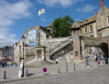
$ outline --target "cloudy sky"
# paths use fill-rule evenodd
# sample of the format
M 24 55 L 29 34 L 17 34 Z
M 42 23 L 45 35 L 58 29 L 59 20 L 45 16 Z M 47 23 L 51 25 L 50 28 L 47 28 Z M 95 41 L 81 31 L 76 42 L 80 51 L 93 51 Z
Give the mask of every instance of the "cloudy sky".
M 75 21 L 82 20 L 86 18 L 90 17 L 94 15 L 94 13 L 98 11 L 100 7 L 99 2 L 99 0 L 0 0 L 0 46 L 9 45 L 11 45 L 20 39 L 20 38 L 27 28 L 29 28 L 38 25 L 46 26 L 50 24 L 54 19 L 58 17 L 62 17 L 66 15 L 70 15 L 74 20 Z M 38 16 L 38 10 L 42 8 L 45 8 L 45 14 Z M 105 4 L 108 8 L 109 6 L 109 1 L 107 0 L 105 0 Z

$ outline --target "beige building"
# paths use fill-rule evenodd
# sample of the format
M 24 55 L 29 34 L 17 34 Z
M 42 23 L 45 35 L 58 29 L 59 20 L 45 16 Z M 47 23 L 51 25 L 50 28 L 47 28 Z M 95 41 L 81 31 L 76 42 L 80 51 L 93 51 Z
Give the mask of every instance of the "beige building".
M 91 17 L 85 20 L 76 22 L 73 24 L 71 28 L 72 32 L 72 36 L 68 37 L 59 38 L 55 38 L 53 34 L 51 29 L 48 27 L 37 26 L 30 28 L 28 28 L 22 37 L 19 41 L 19 42 L 14 45 L 14 57 L 16 62 L 19 63 L 21 58 L 24 58 L 26 64 L 40 65 L 45 63 L 46 61 L 46 64 L 55 63 L 60 61 L 60 62 L 64 63 L 68 62 L 72 62 L 72 60 L 81 60 L 88 52 L 88 54 L 90 53 L 91 54 L 96 53 L 94 51 L 99 49 L 101 54 L 102 50 L 104 54 L 105 52 L 105 56 L 108 56 L 108 50 L 109 41 L 107 40 L 106 40 L 109 35 L 109 10 L 108 8 L 104 6 L 104 0 L 100 0 L 101 6 L 100 10 Z M 106 39 L 104 40 L 102 42 L 102 39 Z M 86 38 L 87 37 L 89 38 Z M 92 52 L 93 50 L 93 53 Z
M 95 15 L 89 18 L 82 21 L 75 22 L 72 26 L 73 33 L 76 34 L 80 35 L 81 36 L 87 36 L 91 37 L 98 38 L 104 37 L 109 35 L 109 8 L 105 7 L 104 2 L 104 0 L 100 0 L 100 5 L 101 7 L 97 13 L 95 13 Z
M 104 4 L 104 0 L 100 0 L 100 5 L 101 7 L 98 12 L 94 14 L 95 15 L 91 17 L 82 21 L 75 22 L 72 26 L 72 34 L 75 35 L 75 34 L 83 37 L 82 42 L 83 40 L 82 47 L 82 57 L 88 54 L 89 56 L 89 54 L 91 55 L 95 54 L 99 56 L 102 54 L 105 56 L 103 57 L 109 57 L 109 38 L 108 40 L 109 34 L 109 8 L 107 8 Z M 88 37 L 90 38 L 87 38 Z
M 19 42 L 14 45 L 14 56 L 15 62 L 19 63 L 20 61 L 20 59 L 24 58 L 25 61 L 27 65 L 29 64 L 36 63 L 36 65 L 39 64 L 39 65 L 44 63 L 44 59 L 46 62 L 46 63 L 50 64 L 53 63 L 57 63 L 55 62 L 60 60 L 58 59 L 62 59 L 60 61 L 63 63 L 67 62 L 71 62 L 74 59 L 79 59 L 79 60 L 81 59 L 80 46 L 79 47 L 80 43 L 80 39 L 79 37 L 74 35 L 74 36 L 59 38 L 54 38 L 50 32 L 50 31 L 45 28 L 41 26 L 35 26 L 37 27 L 29 28 L 28 28 L 22 37 L 19 41 Z M 34 36 L 35 34 L 35 38 Z M 32 41 L 33 39 L 33 43 Z

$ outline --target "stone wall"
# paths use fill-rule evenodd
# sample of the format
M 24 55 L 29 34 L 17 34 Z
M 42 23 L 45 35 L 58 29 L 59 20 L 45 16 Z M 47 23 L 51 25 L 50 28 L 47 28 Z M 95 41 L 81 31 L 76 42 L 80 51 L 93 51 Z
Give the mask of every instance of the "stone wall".
M 70 37 L 66 37 L 64 38 L 55 38 L 47 39 L 45 43 L 45 45 L 48 49 L 49 50 L 55 49 L 55 48 L 59 46 L 65 42 L 69 40 Z
M 102 37 L 109 36 L 109 27 L 107 28 L 102 30 Z
M 23 40 L 22 39 L 17 43 L 19 44 L 14 45 L 14 61 L 18 63 L 19 63 L 21 57 L 22 59 L 23 55 Z
M 97 25 L 97 29 L 100 29 L 104 27 L 109 26 L 108 18 L 109 14 L 109 9 L 105 7 L 102 9 L 100 9 L 97 15 L 96 19 Z
M 40 44 L 41 46 L 45 46 L 46 38 L 47 37 L 45 32 L 44 32 L 40 30 Z

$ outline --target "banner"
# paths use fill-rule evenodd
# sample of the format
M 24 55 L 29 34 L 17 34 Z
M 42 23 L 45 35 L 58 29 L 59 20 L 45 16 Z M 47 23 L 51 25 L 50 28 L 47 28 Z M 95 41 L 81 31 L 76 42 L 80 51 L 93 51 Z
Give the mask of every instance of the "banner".
M 37 30 L 32 30 L 28 32 L 27 40 L 26 43 L 30 46 L 36 46 L 37 44 Z

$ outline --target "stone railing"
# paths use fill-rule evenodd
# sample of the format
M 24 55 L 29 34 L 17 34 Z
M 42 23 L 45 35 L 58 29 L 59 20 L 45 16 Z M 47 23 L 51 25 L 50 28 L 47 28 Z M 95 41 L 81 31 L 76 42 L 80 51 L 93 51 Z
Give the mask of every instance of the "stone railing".
M 62 38 L 56 38 L 48 39 L 47 38 L 46 43 L 55 42 L 65 41 L 70 39 L 70 37 L 64 37 Z
M 68 41 L 64 43 L 59 46 L 58 46 L 55 48 L 50 52 L 50 56 L 58 51 L 69 44 L 69 43 L 73 42 L 72 38 L 71 40 L 68 40 Z

